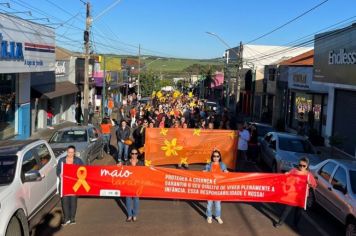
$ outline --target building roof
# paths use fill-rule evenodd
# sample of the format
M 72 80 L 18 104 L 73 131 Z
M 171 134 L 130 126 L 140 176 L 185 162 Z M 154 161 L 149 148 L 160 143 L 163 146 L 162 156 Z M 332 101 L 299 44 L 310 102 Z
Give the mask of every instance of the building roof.
M 311 50 L 306 52 L 291 58 L 287 60 L 285 60 L 279 63 L 281 65 L 298 66 L 313 66 L 314 62 L 314 50 Z
M 56 46 L 55 52 L 56 54 L 56 60 L 69 60 L 72 56 L 75 57 L 83 57 L 83 55 L 81 54 L 76 53 L 61 47 Z

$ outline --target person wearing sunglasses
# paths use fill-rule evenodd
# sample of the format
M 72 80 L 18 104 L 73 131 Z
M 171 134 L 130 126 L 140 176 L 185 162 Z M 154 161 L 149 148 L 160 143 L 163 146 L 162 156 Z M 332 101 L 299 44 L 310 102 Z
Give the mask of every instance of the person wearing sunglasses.
M 127 217 L 126 222 L 130 222 L 133 221 L 133 222 L 137 221 L 137 216 L 139 208 L 139 197 L 129 196 L 127 198 L 126 196 L 126 201 Z M 129 159 L 125 164 L 128 166 L 143 166 L 143 163 L 138 159 L 138 155 L 139 155 L 138 149 L 134 148 L 133 148 L 130 153 L 130 157 Z
M 299 161 L 297 168 L 294 168 L 285 174 L 303 175 L 307 175 L 308 177 L 308 188 L 311 187 L 315 189 L 317 185 L 317 183 L 314 177 L 309 170 L 309 159 L 306 157 L 302 157 Z M 278 227 L 282 226 L 284 222 L 292 210 L 294 210 L 294 225 L 298 230 L 298 224 L 300 220 L 302 212 L 302 208 L 298 207 L 295 207 L 287 205 L 281 215 L 278 221 L 274 223 L 274 227 Z
M 217 150 L 213 150 L 213 151 L 211 155 L 211 162 L 205 166 L 204 172 L 208 172 L 219 173 L 224 172 L 228 172 L 226 165 L 222 162 L 221 157 L 221 152 Z M 213 203 L 215 206 L 215 218 L 218 222 L 219 224 L 223 224 L 223 222 L 221 218 L 221 201 L 216 201 L 208 200 L 207 207 L 206 215 L 207 217 L 207 221 L 210 225 L 212 222 L 212 211 Z

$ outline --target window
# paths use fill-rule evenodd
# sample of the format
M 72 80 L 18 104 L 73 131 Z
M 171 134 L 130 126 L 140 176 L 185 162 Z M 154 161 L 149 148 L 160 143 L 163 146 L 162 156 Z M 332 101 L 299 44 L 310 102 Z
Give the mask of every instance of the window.
M 23 175 L 28 172 L 34 170 L 39 170 L 39 163 L 37 158 L 36 157 L 35 150 L 31 150 L 27 152 L 26 152 L 23 158 L 22 166 L 22 170 L 21 172 Z
M 50 153 L 46 145 L 44 144 L 42 144 L 36 147 L 37 154 L 40 162 L 40 169 L 44 166 L 50 161 L 51 157 Z
M 293 152 L 302 153 L 309 153 L 314 154 L 314 150 L 312 146 L 309 142 L 305 140 L 292 138 L 280 137 L 279 140 L 279 147 L 281 150 Z
M 350 183 L 353 193 L 356 194 L 356 171 L 351 171 L 349 172 L 350 178 Z
M 83 142 L 87 142 L 87 134 L 85 130 L 69 130 L 65 131 L 59 131 L 54 134 L 50 140 L 49 143 L 66 143 Z
M 329 181 L 330 178 L 333 171 L 336 166 L 336 164 L 332 162 L 329 162 L 323 166 L 319 171 L 319 175 L 327 181 Z
M 270 145 L 270 147 L 274 150 L 276 150 L 276 140 L 271 140 Z
M 268 78 L 270 81 L 274 81 L 275 79 L 276 69 L 274 68 L 269 68 L 268 70 L 269 74 Z
M 346 193 L 347 189 L 347 181 L 346 174 L 345 170 L 341 167 L 338 167 L 337 171 L 335 173 L 331 182 L 332 186 L 335 188 L 334 186 L 338 186 L 341 188 L 335 187 L 340 190 L 341 189 L 343 189 Z
M 11 184 L 14 178 L 16 169 L 17 157 L 18 156 L 12 155 L 4 155 L 0 156 L 0 185 L 6 185 Z
M 267 143 L 269 143 L 272 137 L 272 134 L 267 134 L 264 139 Z
M 93 129 L 94 128 L 90 128 L 88 131 L 89 137 L 90 140 L 96 138 L 95 133 Z

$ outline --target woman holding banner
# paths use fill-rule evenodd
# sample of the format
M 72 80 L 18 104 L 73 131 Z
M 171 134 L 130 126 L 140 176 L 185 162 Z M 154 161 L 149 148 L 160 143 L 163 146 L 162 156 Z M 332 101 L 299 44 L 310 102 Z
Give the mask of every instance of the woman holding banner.
M 77 206 L 77 196 L 62 196 L 61 200 L 62 206 L 62 210 L 64 215 L 64 219 L 62 225 L 65 226 L 69 224 L 75 224 L 75 218 Z M 63 164 L 67 164 L 84 165 L 83 161 L 79 158 L 75 156 L 75 147 L 71 145 L 67 147 L 67 155 L 59 159 L 57 166 L 56 172 L 57 176 L 61 179 L 62 171 L 62 166 Z M 60 183 L 59 187 L 60 191 L 62 191 L 61 184 L 63 183 Z
M 133 222 L 137 221 L 137 217 L 139 205 L 139 198 L 137 197 L 132 197 L 128 196 L 127 198 L 126 196 L 126 207 L 128 216 L 126 220 L 126 222 L 130 222 L 133 221 Z M 134 148 L 133 148 L 130 153 L 130 157 L 129 161 L 125 163 L 128 166 L 143 166 L 143 164 L 140 160 L 139 162 L 138 156 L 139 154 L 138 149 Z
M 224 172 L 228 172 L 226 165 L 222 162 L 221 155 L 220 151 L 214 149 L 211 155 L 211 163 L 207 164 L 204 170 L 204 171 L 209 172 L 217 173 Z M 210 225 L 212 222 L 212 209 L 213 203 L 215 206 L 215 218 L 218 222 L 219 224 L 223 224 L 223 222 L 221 218 L 221 201 L 216 201 L 208 200 L 207 207 L 206 216 L 207 214 L 207 221 Z
M 299 163 L 297 168 L 294 168 L 290 171 L 285 174 L 307 175 L 308 177 L 308 187 L 316 188 L 317 184 L 315 179 L 313 175 L 310 173 L 309 168 L 309 160 L 307 157 L 304 157 L 300 158 Z M 301 216 L 302 212 L 302 208 L 298 207 L 288 206 L 286 206 L 281 216 L 278 221 L 278 222 L 274 223 L 274 227 L 278 227 L 282 226 L 284 222 L 292 210 L 294 209 L 294 225 L 297 229 Z

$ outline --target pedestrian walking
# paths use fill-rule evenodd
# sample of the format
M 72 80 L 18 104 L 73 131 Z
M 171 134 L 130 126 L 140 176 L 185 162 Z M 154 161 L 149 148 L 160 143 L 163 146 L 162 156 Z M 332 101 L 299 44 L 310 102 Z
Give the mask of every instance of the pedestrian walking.
M 311 188 L 316 188 L 317 184 L 315 179 L 314 177 L 309 170 L 309 160 L 307 157 L 304 157 L 300 158 L 299 163 L 297 168 L 294 168 L 290 171 L 285 174 L 303 175 L 307 175 L 308 177 L 308 188 L 313 187 Z M 290 206 L 287 205 L 281 215 L 278 221 L 274 223 L 274 227 L 278 227 L 282 226 L 288 216 L 291 212 L 293 209 L 294 211 L 294 225 L 297 229 L 301 216 L 303 208 Z
M 92 124 L 92 120 L 94 115 L 94 107 L 91 102 L 89 102 L 88 107 L 88 115 L 89 115 L 88 119 L 88 123 L 91 124 Z
M 103 135 L 103 139 L 105 143 L 104 144 L 106 153 L 110 154 L 110 149 L 111 131 L 112 125 L 111 121 L 108 117 L 104 117 L 104 118 L 101 123 L 101 131 Z
M 76 223 L 75 219 L 77 207 L 77 197 L 75 196 L 63 196 L 62 195 L 61 200 L 63 215 L 63 221 L 62 225 L 65 226 L 70 224 L 74 224 Z M 62 164 L 67 164 L 84 165 L 83 161 L 79 158 L 75 156 L 75 152 L 76 150 L 74 146 L 71 145 L 67 147 L 67 155 L 59 159 L 57 166 L 56 171 L 57 176 L 61 179 L 62 171 Z M 59 186 L 60 192 L 61 190 L 61 183 L 60 182 Z
M 117 161 L 119 162 L 123 161 L 127 161 L 128 157 L 128 155 L 129 145 L 127 141 L 129 140 L 130 134 L 130 129 L 127 125 L 127 122 L 124 120 L 122 120 L 119 127 L 116 130 L 116 135 L 118 143 L 118 152 Z M 123 158 L 122 160 L 122 156 L 123 154 Z
M 126 196 L 126 201 L 127 217 L 126 222 L 132 222 L 130 221 L 136 222 L 139 209 L 139 198 L 136 196 L 128 196 L 127 198 Z M 138 159 L 138 155 L 139 155 L 138 149 L 134 148 L 133 148 L 130 153 L 130 157 L 129 161 L 126 162 L 125 165 L 130 166 L 143 166 L 143 162 Z
M 236 161 L 236 171 L 239 170 L 241 170 L 241 167 L 239 166 L 241 163 L 241 161 L 247 161 L 247 154 L 248 146 L 248 142 L 250 139 L 250 135 L 248 131 L 249 130 L 246 130 L 245 126 L 241 124 L 239 124 L 238 127 L 239 127 L 238 136 L 238 155 L 237 157 L 239 161 Z
M 76 104 L 75 113 L 75 118 L 78 125 L 82 124 L 81 123 L 81 120 L 83 117 L 82 109 L 80 103 L 78 103 Z
M 224 172 L 228 172 L 226 165 L 222 162 L 221 155 L 220 151 L 219 151 L 215 149 L 215 150 L 212 151 L 211 158 L 211 162 L 205 166 L 204 172 L 208 172 L 217 173 Z M 210 225 L 212 222 L 212 211 L 213 203 L 215 206 L 215 218 L 218 222 L 219 224 L 223 224 L 223 222 L 221 218 L 221 201 L 216 201 L 208 200 L 207 205 L 207 212 L 206 210 L 207 221 Z

